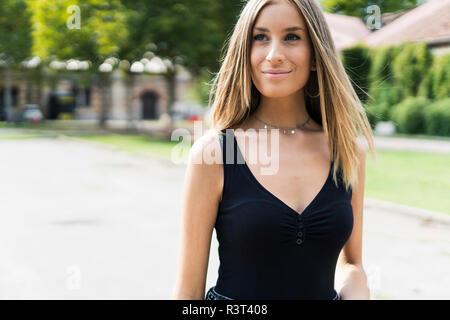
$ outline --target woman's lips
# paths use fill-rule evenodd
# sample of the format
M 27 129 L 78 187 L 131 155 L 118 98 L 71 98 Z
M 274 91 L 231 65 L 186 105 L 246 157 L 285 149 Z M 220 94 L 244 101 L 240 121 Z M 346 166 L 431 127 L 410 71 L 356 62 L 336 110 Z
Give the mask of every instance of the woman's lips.
M 289 74 L 291 72 L 281 73 L 267 73 L 263 72 L 263 74 L 267 77 L 271 79 L 276 79 L 281 78 Z

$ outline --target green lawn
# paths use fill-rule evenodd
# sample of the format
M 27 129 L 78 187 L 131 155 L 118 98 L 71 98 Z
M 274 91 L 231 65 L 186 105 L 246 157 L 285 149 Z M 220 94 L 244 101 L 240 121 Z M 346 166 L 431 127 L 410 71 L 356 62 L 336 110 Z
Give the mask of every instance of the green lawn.
M 132 152 L 146 153 L 155 154 L 170 161 L 173 147 L 179 143 L 178 141 L 170 141 L 169 139 L 155 138 L 144 135 L 134 135 L 106 134 L 108 135 L 68 135 L 75 137 L 97 142 L 103 143 L 115 146 L 122 150 Z
M 389 201 L 450 214 L 450 162 L 450 155 L 403 151 L 394 151 L 377 149 L 377 161 L 375 165 L 369 150 L 367 155 L 366 172 L 365 197 Z M 67 134 L 65 135 L 115 146 L 124 151 L 154 154 L 170 161 L 173 147 L 180 143 L 166 139 L 153 138 L 145 135 L 105 134 Z M 64 132 L 46 133 L 39 134 L 39 131 L 28 132 L 6 132 L 0 134 L 0 139 L 11 139 L 45 137 L 56 137 Z
M 441 212 L 450 213 L 450 155 L 429 153 L 402 151 L 392 151 L 377 149 L 377 158 L 375 164 L 370 153 L 367 153 L 365 196 L 376 199 L 384 200 Z
M 377 149 L 377 160 L 376 165 L 368 151 L 367 155 L 365 196 L 376 199 L 384 200 L 450 214 L 450 182 L 450 155 L 416 152 L 383 150 Z M 172 149 L 178 142 L 174 142 L 134 135 L 127 136 L 121 135 L 108 135 L 104 136 L 89 136 L 81 137 L 86 139 L 113 145 L 127 151 L 133 151 L 154 153 L 164 157 L 170 159 Z
M 33 138 L 52 137 L 56 137 L 56 135 L 54 134 L 50 134 L 35 132 L 4 132 L 0 134 L 0 140 L 13 139 L 20 139 Z
M 0 128 L 20 129 L 31 130 L 47 130 L 45 131 L 52 130 L 60 131 L 71 130 L 77 130 L 94 129 L 99 127 L 95 122 L 87 124 L 88 123 L 79 123 L 74 120 L 60 120 L 58 121 L 49 121 L 38 123 L 26 123 L 26 122 L 18 124 L 12 123 L 8 123 L 0 120 Z
M 450 137 L 439 136 L 423 135 L 419 134 L 413 135 L 396 133 L 390 137 L 396 138 L 418 139 L 432 140 L 443 141 L 450 141 Z M 389 136 L 384 136 L 388 138 L 389 138 Z

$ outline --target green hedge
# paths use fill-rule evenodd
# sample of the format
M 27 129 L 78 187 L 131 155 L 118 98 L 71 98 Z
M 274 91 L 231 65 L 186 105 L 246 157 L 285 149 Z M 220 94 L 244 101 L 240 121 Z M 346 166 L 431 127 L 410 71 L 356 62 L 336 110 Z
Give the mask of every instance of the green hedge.
M 397 96 L 400 100 L 400 101 L 412 96 L 416 96 L 418 92 L 421 83 L 429 71 L 433 61 L 433 57 L 428 48 L 426 43 L 408 43 L 403 45 L 401 52 L 397 54 L 393 61 L 392 73 L 394 78 L 395 84 L 394 88 L 397 92 Z
M 377 48 L 371 50 L 371 58 L 372 62 L 368 81 L 370 84 L 369 95 L 375 100 L 371 100 L 370 103 L 392 106 L 400 101 L 394 88 L 395 84 L 394 78 L 392 72 L 394 58 L 400 52 L 404 45 L 398 46 L 384 46 Z
M 427 134 L 441 136 L 450 136 L 450 98 L 440 100 L 436 101 L 430 105 L 427 106 L 424 111 L 425 133 Z
M 402 102 L 394 106 L 391 115 L 391 120 L 395 123 L 398 133 L 415 134 L 420 134 L 425 132 L 425 118 L 424 120 L 425 109 L 430 105 L 430 101 L 424 97 L 408 97 Z
M 434 99 L 444 99 L 450 97 L 450 55 L 446 55 L 440 57 L 436 59 L 435 67 L 432 73 L 432 93 Z
M 341 59 L 345 68 L 346 72 L 351 80 L 355 91 L 362 103 L 365 103 L 367 99 L 367 93 L 365 93 L 369 91 L 369 73 L 371 68 L 370 49 L 363 44 L 359 43 L 341 52 Z
M 365 100 L 361 99 L 364 104 L 369 121 L 373 129 L 378 121 L 387 121 L 391 120 L 396 124 L 397 130 L 402 133 L 417 134 L 427 134 L 447 136 L 450 124 L 448 116 L 450 91 L 450 55 L 436 56 L 432 55 L 426 43 L 415 43 L 405 42 L 399 45 L 393 46 L 389 45 L 371 49 L 367 52 L 361 44 L 343 51 L 342 58 L 347 70 L 357 70 L 359 74 L 354 82 L 365 84 L 368 88 L 369 97 Z M 368 73 L 359 69 L 371 65 Z M 366 61 L 368 56 L 370 61 Z
M 370 103 L 365 106 L 366 115 L 367 115 L 369 122 L 371 125 L 372 129 L 374 129 L 377 123 L 381 121 L 386 121 L 390 120 L 390 116 L 391 106 L 387 103 L 379 103 L 381 104 Z
M 444 99 L 450 96 L 450 55 L 445 55 L 436 57 L 431 67 L 424 78 L 420 86 L 419 91 L 419 95 L 431 99 Z

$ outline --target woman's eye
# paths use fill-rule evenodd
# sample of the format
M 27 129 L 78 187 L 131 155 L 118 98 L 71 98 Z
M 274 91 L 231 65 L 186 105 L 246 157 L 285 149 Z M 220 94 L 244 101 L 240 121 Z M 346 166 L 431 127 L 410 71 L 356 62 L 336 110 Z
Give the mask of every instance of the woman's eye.
M 259 35 L 260 36 L 264 36 L 263 37 L 265 36 L 263 34 L 259 34 L 253 37 L 255 38 L 252 39 L 257 40 L 258 40 Z
M 289 38 L 289 36 L 294 36 L 296 39 L 293 40 L 301 39 L 296 35 L 294 34 L 290 34 L 286 37 Z
M 266 36 L 262 34 L 258 34 L 253 37 L 253 39 L 257 41 L 260 40 L 264 40 L 259 37 L 264 37 Z M 297 40 L 301 38 L 294 34 L 289 34 L 286 36 L 286 40 L 287 39 L 291 38 L 292 35 L 294 37 L 293 40 Z

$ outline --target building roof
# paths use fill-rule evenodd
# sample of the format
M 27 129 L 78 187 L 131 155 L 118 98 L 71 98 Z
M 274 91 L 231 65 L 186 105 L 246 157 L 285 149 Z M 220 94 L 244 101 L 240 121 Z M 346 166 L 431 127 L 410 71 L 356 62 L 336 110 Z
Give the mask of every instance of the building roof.
M 391 23 L 369 35 L 365 40 L 366 44 L 373 47 L 385 44 L 398 44 L 404 41 L 423 41 L 429 43 L 441 43 L 444 41 L 450 43 L 450 0 L 430 0 L 396 19 Z
M 402 11 L 396 12 L 390 12 L 382 13 L 381 16 L 381 20 L 382 26 L 385 26 L 391 23 L 403 15 L 410 11 L 414 9 L 415 8 L 413 8 Z
M 324 13 L 325 17 L 330 29 L 332 37 L 336 46 L 337 50 L 341 50 L 351 46 L 357 42 L 362 40 L 368 36 L 371 32 L 366 26 L 359 18 L 337 14 Z

